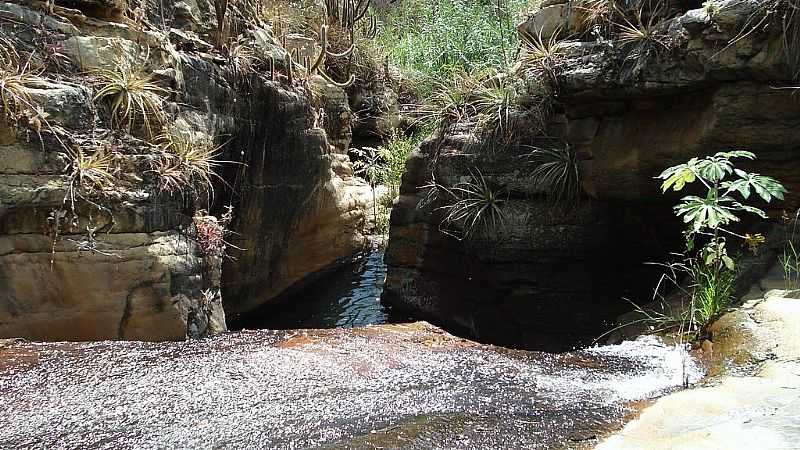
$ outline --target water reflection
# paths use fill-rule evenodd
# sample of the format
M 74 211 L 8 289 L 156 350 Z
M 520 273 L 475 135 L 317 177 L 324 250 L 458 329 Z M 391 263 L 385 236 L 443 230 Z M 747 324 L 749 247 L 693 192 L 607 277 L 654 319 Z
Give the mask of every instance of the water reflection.
M 277 301 L 275 305 L 268 305 L 259 311 L 256 318 L 242 324 L 243 327 L 253 329 L 280 329 L 354 327 L 387 323 L 391 321 L 388 308 L 381 304 L 379 300 L 384 286 L 386 271 L 382 251 L 373 251 L 353 264 L 333 271 L 299 291 L 285 296 Z

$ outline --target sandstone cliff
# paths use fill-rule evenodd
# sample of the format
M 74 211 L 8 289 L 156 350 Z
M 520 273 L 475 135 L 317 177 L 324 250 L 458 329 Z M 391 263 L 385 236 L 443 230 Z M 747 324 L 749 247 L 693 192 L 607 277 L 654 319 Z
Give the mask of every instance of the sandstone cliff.
M 548 59 L 524 60 L 510 79 L 519 98 L 508 141 L 476 131 L 481 124 L 471 120 L 444 128 L 409 158 L 399 201 L 392 214 L 390 239 L 386 257 L 389 269 L 384 300 L 432 320 L 460 328 L 463 333 L 487 341 L 531 348 L 561 349 L 579 342 L 590 342 L 615 315 L 631 306 L 621 298 L 648 301 L 657 275 L 641 263 L 665 260 L 667 252 L 680 250 L 680 228 L 670 216 L 675 197 L 661 195 L 654 177 L 667 167 L 694 157 L 731 149 L 748 149 L 759 156 L 750 169 L 779 178 L 793 194 L 777 208 L 797 208 L 800 183 L 800 98 L 793 90 L 792 54 L 786 51 L 779 15 L 766 9 L 767 1 L 713 1 L 704 9 L 639 11 L 641 21 L 650 24 L 656 40 L 647 49 L 626 44 L 615 30 L 587 28 L 585 14 L 590 2 L 548 2 L 518 29 L 552 51 Z M 440 232 L 444 201 L 430 203 L 431 182 L 448 187 L 475 176 L 477 172 L 503 197 L 504 227 L 490 236 L 479 236 L 459 241 Z M 565 147 L 578 161 L 582 199 L 576 208 L 554 207 L 541 187 L 532 182 L 531 147 Z
M 368 185 L 353 175 L 347 151 L 350 142 L 352 116 L 345 91 L 317 77 L 287 79 L 286 52 L 270 31 L 246 20 L 246 4 L 231 3 L 223 30 L 238 35 L 251 61 L 272 61 L 272 65 L 241 72 L 245 59 L 232 56 L 233 40 L 217 51 L 212 44 L 219 28 L 212 2 L 54 2 L 21 1 L 0 3 L 0 25 L 4 42 L 12 43 L 23 63 L 38 79 L 26 88 L 31 100 L 13 119 L 6 104 L 0 146 L 0 336 L 39 339 L 180 339 L 222 331 L 226 328 L 222 299 L 229 316 L 252 310 L 305 276 L 363 251 L 370 198 Z M 97 97 L 97 72 L 122 66 L 151 71 L 154 82 L 165 89 L 163 130 L 213 144 L 218 162 L 212 188 L 199 186 L 169 192 L 155 167 L 166 153 L 136 122 L 127 132 L 114 129 Z M 195 224 L 198 212 L 209 210 L 216 222 L 231 205 L 233 212 L 225 260 L 200 248 Z M 89 162 L 101 160 L 115 181 L 104 180 L 102 190 L 76 182 L 76 153 Z

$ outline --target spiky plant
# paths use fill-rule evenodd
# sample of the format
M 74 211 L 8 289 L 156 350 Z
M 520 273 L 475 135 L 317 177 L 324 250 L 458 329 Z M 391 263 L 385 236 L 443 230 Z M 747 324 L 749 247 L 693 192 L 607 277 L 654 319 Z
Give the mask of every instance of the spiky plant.
M 584 0 L 577 3 L 575 8 L 579 13 L 579 31 L 591 33 L 600 36 L 604 36 L 608 34 L 612 20 L 613 10 L 612 0 Z
M 107 154 L 101 146 L 92 153 L 85 152 L 80 146 L 73 148 L 67 148 L 67 154 L 71 158 L 70 165 L 69 184 L 64 201 L 69 201 L 74 210 L 75 199 L 76 195 L 80 195 L 79 190 L 82 189 L 88 192 L 97 191 L 101 192 L 114 186 L 116 181 L 113 155 Z
M 72 164 L 73 176 L 82 186 L 101 189 L 109 185 L 114 184 L 113 156 L 108 154 L 101 148 L 97 149 L 94 153 L 88 154 L 79 147 L 71 155 L 73 158 Z
M 162 179 L 163 186 L 182 191 L 187 188 L 198 187 L 213 193 L 213 181 L 214 177 L 221 179 L 216 170 L 223 161 L 219 160 L 220 147 L 215 147 L 209 139 L 194 139 L 181 133 L 162 134 L 159 138 L 160 144 L 165 153 L 166 162 L 159 173 L 167 178 Z M 178 162 L 169 161 L 169 158 L 177 158 Z M 183 171 L 183 175 L 178 175 L 178 170 Z
M 541 28 L 536 36 L 526 32 L 520 33 L 523 51 L 521 55 L 522 68 L 527 72 L 537 77 L 545 77 L 555 83 L 558 71 L 566 60 L 564 43 L 559 38 L 560 30 L 556 29 L 549 38 L 545 39 L 542 34 Z
M 472 106 L 481 119 L 481 124 L 489 130 L 501 135 L 507 134 L 511 130 L 510 121 L 514 114 L 518 101 L 518 92 L 513 83 L 513 79 L 505 74 L 496 74 L 483 83 L 479 84 L 473 92 Z
M 452 124 L 465 122 L 477 112 L 472 102 L 474 93 L 478 85 L 476 79 L 471 75 L 464 72 L 454 74 L 449 82 L 438 81 L 433 93 L 416 112 L 419 121 L 426 124 L 435 124 L 445 127 Z
M 660 50 L 664 50 L 668 49 L 666 35 L 660 30 L 659 13 L 660 8 L 656 7 L 645 20 L 644 15 L 644 10 L 643 7 L 633 13 L 634 17 L 632 21 L 622 14 L 621 21 L 616 24 L 618 31 L 618 41 L 623 49 L 627 52 L 626 59 L 635 59 L 646 58 Z
M 148 138 L 154 137 L 154 129 L 159 128 L 166 120 L 166 115 L 164 109 L 164 97 L 170 94 L 168 90 L 160 86 L 155 82 L 151 73 L 146 72 L 144 68 L 136 68 L 124 63 L 117 63 L 113 69 L 99 69 L 92 72 L 95 80 L 96 93 L 93 100 L 105 104 L 109 107 L 112 125 L 129 133 L 134 123 L 141 123 L 145 130 Z
M 41 83 L 43 79 L 30 68 L 29 61 L 21 62 L 21 58 L 10 41 L 6 39 L 0 39 L 0 96 L 2 111 L 7 119 L 16 119 L 24 112 L 38 110 L 37 106 L 33 104 L 29 91 L 31 87 Z
M 536 148 L 529 154 L 529 158 L 534 167 L 530 175 L 532 182 L 549 196 L 553 204 L 564 207 L 574 207 L 580 201 L 581 186 L 579 166 L 574 152 L 567 146 L 549 148 Z
M 437 186 L 450 196 L 451 203 L 439 208 L 445 213 L 439 229 L 460 239 L 470 239 L 479 234 L 489 237 L 495 236 L 505 228 L 505 215 L 503 211 L 503 206 L 509 198 L 505 189 L 496 187 L 489 183 L 478 169 L 470 170 L 470 180 L 461 182 L 451 187 Z M 461 230 L 454 231 L 454 224 Z

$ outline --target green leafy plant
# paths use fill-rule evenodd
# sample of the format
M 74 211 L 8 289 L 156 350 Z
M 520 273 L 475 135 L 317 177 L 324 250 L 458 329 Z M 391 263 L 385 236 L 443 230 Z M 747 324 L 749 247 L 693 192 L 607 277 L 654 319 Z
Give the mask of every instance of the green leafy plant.
M 402 7 L 390 9 L 384 16 L 376 38 L 392 60 L 413 82 L 416 91 L 423 97 L 429 96 L 441 83 L 445 83 L 455 74 L 508 66 L 514 49 L 518 46 L 517 35 L 514 29 L 514 19 L 528 7 L 528 0 L 488 1 L 446 0 L 405 0 Z
M 355 173 L 364 177 L 370 185 L 372 195 L 373 213 L 373 217 L 377 224 L 378 216 L 378 205 L 376 193 L 376 188 L 382 175 L 386 169 L 385 163 L 382 158 L 380 153 L 376 148 L 368 147 L 364 147 L 361 149 L 351 149 L 351 152 L 356 155 L 357 159 L 354 164 Z
M 784 246 L 782 254 L 779 257 L 779 262 L 783 270 L 786 289 L 796 289 L 800 288 L 800 248 L 797 243 L 798 239 L 797 228 L 800 217 L 800 210 L 799 208 L 793 217 L 785 217 L 784 220 L 786 224 Z
M 503 208 L 508 199 L 508 195 L 505 189 L 496 187 L 489 183 L 480 171 L 476 169 L 470 172 L 470 180 L 462 181 L 451 187 L 437 185 L 438 189 L 448 195 L 449 199 L 448 204 L 439 208 L 445 213 L 440 226 L 440 230 L 459 239 L 469 239 L 480 235 L 491 237 L 502 231 L 505 227 L 505 216 Z
M 739 235 L 728 227 L 739 220 L 742 214 L 753 214 L 766 220 L 767 214 L 757 207 L 743 203 L 751 199 L 751 195 L 767 202 L 777 199 L 782 201 L 786 189 L 775 179 L 735 168 L 732 160 L 737 158 L 756 159 L 755 154 L 745 151 L 729 151 L 702 158 L 692 158 L 688 162 L 668 168 L 657 177 L 662 180 L 662 191 L 681 191 L 691 184 L 699 182 L 705 191 L 705 196 L 685 195 L 674 208 L 674 212 L 687 226 L 685 233 L 688 251 L 696 250 L 696 254 L 682 265 L 684 272 L 689 274 L 692 280 L 692 329 L 703 329 L 730 303 L 736 276 L 736 262 L 727 252 L 727 237 L 747 240 L 747 236 Z M 698 246 L 701 239 L 705 242 Z
M 403 175 L 408 157 L 411 153 L 419 144 L 425 135 L 427 135 L 427 130 L 423 130 L 412 136 L 406 136 L 395 130 L 386 143 L 379 147 L 378 151 L 385 162 L 385 165 L 379 180 L 389 188 L 389 204 L 398 196 Z

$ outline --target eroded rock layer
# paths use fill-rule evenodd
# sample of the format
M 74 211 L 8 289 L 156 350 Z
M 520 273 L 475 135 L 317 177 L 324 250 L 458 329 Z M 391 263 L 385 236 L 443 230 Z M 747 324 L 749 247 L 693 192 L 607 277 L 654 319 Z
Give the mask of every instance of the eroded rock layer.
M 317 77 L 287 79 L 284 47 L 277 43 L 270 30 L 243 21 L 243 10 L 237 9 L 227 20 L 259 61 L 272 61 L 273 67 L 244 71 L 242 59 L 222 57 L 231 53 L 232 40 L 214 51 L 218 20 L 211 2 L 113 3 L 78 1 L 52 5 L 25 1 L 0 3 L 0 28 L 40 79 L 28 89 L 30 103 L 0 125 L 0 336 L 63 340 L 132 339 L 159 340 L 201 336 L 226 329 L 222 297 L 228 314 L 238 315 L 253 309 L 309 274 L 351 257 L 367 245 L 362 231 L 368 222 L 369 185 L 354 176 L 347 152 L 350 141 L 352 116 L 345 91 Z M 147 130 L 140 119 L 123 131 L 111 121 L 105 103 L 97 98 L 102 70 L 114 71 L 121 67 L 147 71 L 152 82 L 163 88 L 165 119 L 158 130 Z M 212 188 L 164 189 L 165 152 L 158 131 L 212 144 L 218 162 Z M 201 213 L 221 218 L 228 206 L 233 206 L 226 260 L 200 246 L 194 218 Z M 113 182 L 103 177 L 102 189 L 77 177 L 77 154 L 96 162 L 102 156 Z
M 800 177 L 800 101 L 792 87 L 793 70 L 778 26 L 750 30 L 762 2 L 722 1 L 703 9 L 680 11 L 677 5 L 659 19 L 657 49 L 637 50 L 612 39 L 599 39 L 582 27 L 580 2 L 551 2 L 519 27 L 522 32 L 547 40 L 559 30 L 572 38 L 559 42 L 553 61 L 524 60 L 510 82 L 519 85 L 519 117 L 507 120 L 514 138 L 507 142 L 476 132 L 476 122 L 450 126 L 423 144 L 408 160 L 399 203 L 392 213 L 390 239 L 386 258 L 389 268 L 384 299 L 398 307 L 453 326 L 481 340 L 531 348 L 565 348 L 580 342 L 590 342 L 617 313 L 631 307 L 623 298 L 646 302 L 657 280 L 643 262 L 665 260 L 668 251 L 680 251 L 680 227 L 669 208 L 679 197 L 661 194 L 655 178 L 665 168 L 695 157 L 733 149 L 752 150 L 759 160 L 743 165 L 751 170 L 778 178 L 791 192 L 785 203 L 769 206 L 774 216 L 798 206 Z M 488 236 L 479 235 L 459 241 L 440 231 L 448 197 L 431 202 L 431 183 L 447 187 L 482 176 L 503 201 L 504 225 Z M 568 147 L 577 159 L 583 198 L 576 208 L 562 204 L 555 208 L 532 176 L 531 148 L 554 146 Z M 542 99 L 543 84 L 552 104 L 542 128 L 542 108 L 531 115 L 533 100 Z

